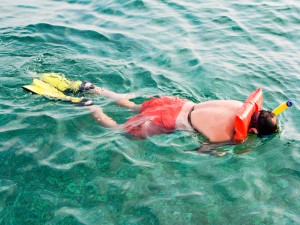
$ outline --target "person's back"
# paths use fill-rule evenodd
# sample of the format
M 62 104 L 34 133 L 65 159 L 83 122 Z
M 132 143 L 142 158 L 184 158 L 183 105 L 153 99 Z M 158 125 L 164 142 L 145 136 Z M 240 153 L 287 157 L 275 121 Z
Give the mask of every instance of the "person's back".
M 199 132 L 205 136 L 212 142 L 220 142 L 232 140 L 234 135 L 234 121 L 238 111 L 241 107 L 243 103 L 239 101 L 231 100 L 217 100 L 213 101 L 209 101 L 197 104 L 191 114 L 191 122 L 194 128 Z

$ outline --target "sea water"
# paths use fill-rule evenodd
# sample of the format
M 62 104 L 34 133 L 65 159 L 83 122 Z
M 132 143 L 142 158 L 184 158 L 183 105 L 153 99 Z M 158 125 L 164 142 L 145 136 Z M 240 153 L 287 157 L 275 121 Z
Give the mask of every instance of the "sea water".
M 296 0 L 263 1 L 259 0 L 234 1 L 218 0 L 207 1 L 197 0 L 186 1 L 174 0 L 49 0 L 1 0 L 0 7 L 0 224 L 178 224 L 300 224 L 300 134 L 299 121 L 300 71 L 300 2 Z M 197 102 L 216 99 L 234 99 L 242 101 L 254 90 L 259 87 L 263 88 L 264 108 L 271 110 L 286 100 L 292 100 L 295 105 L 279 116 L 280 132 L 270 138 L 262 139 L 252 135 L 242 144 L 235 146 L 220 146 L 217 151 L 227 153 L 223 158 L 200 154 L 192 150 L 204 144 L 206 139 L 196 134 L 183 132 L 151 137 L 146 140 L 130 139 L 119 132 L 101 127 L 92 119 L 87 109 L 33 95 L 23 90 L 22 86 L 29 83 L 42 72 L 54 72 L 61 73 L 72 79 L 92 81 L 96 85 L 121 93 L 134 93 L 137 104 L 154 95 L 174 95 Z M 134 114 L 113 104 L 111 100 L 86 94 L 92 100 L 120 124 Z

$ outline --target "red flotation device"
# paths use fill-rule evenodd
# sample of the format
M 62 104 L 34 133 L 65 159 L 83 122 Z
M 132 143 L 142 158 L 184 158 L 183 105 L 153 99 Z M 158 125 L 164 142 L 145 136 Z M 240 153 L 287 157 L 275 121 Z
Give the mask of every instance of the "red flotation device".
M 237 113 L 235 120 L 235 131 L 234 140 L 237 141 L 242 141 L 247 137 L 249 125 L 251 120 L 252 115 L 256 112 L 261 110 L 262 108 L 262 91 L 259 87 L 257 90 L 251 93 Z

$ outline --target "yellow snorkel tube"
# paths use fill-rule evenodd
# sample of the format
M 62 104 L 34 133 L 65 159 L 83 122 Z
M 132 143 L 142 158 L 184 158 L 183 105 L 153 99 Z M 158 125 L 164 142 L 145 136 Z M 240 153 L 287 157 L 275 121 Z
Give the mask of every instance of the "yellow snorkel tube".
M 276 116 L 278 115 L 286 109 L 292 106 L 294 104 L 290 101 L 286 101 L 288 102 L 285 102 L 281 104 L 276 108 L 272 111 Z

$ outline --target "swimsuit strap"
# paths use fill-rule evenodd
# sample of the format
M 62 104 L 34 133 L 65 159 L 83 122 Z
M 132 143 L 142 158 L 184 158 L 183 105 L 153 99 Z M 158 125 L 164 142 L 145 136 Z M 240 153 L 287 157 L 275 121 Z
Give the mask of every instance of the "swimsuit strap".
M 188 114 L 188 122 L 191 127 L 197 132 L 198 132 L 196 128 L 192 125 L 191 118 L 191 114 L 193 111 L 195 107 L 195 106 L 196 105 L 192 106 Z

